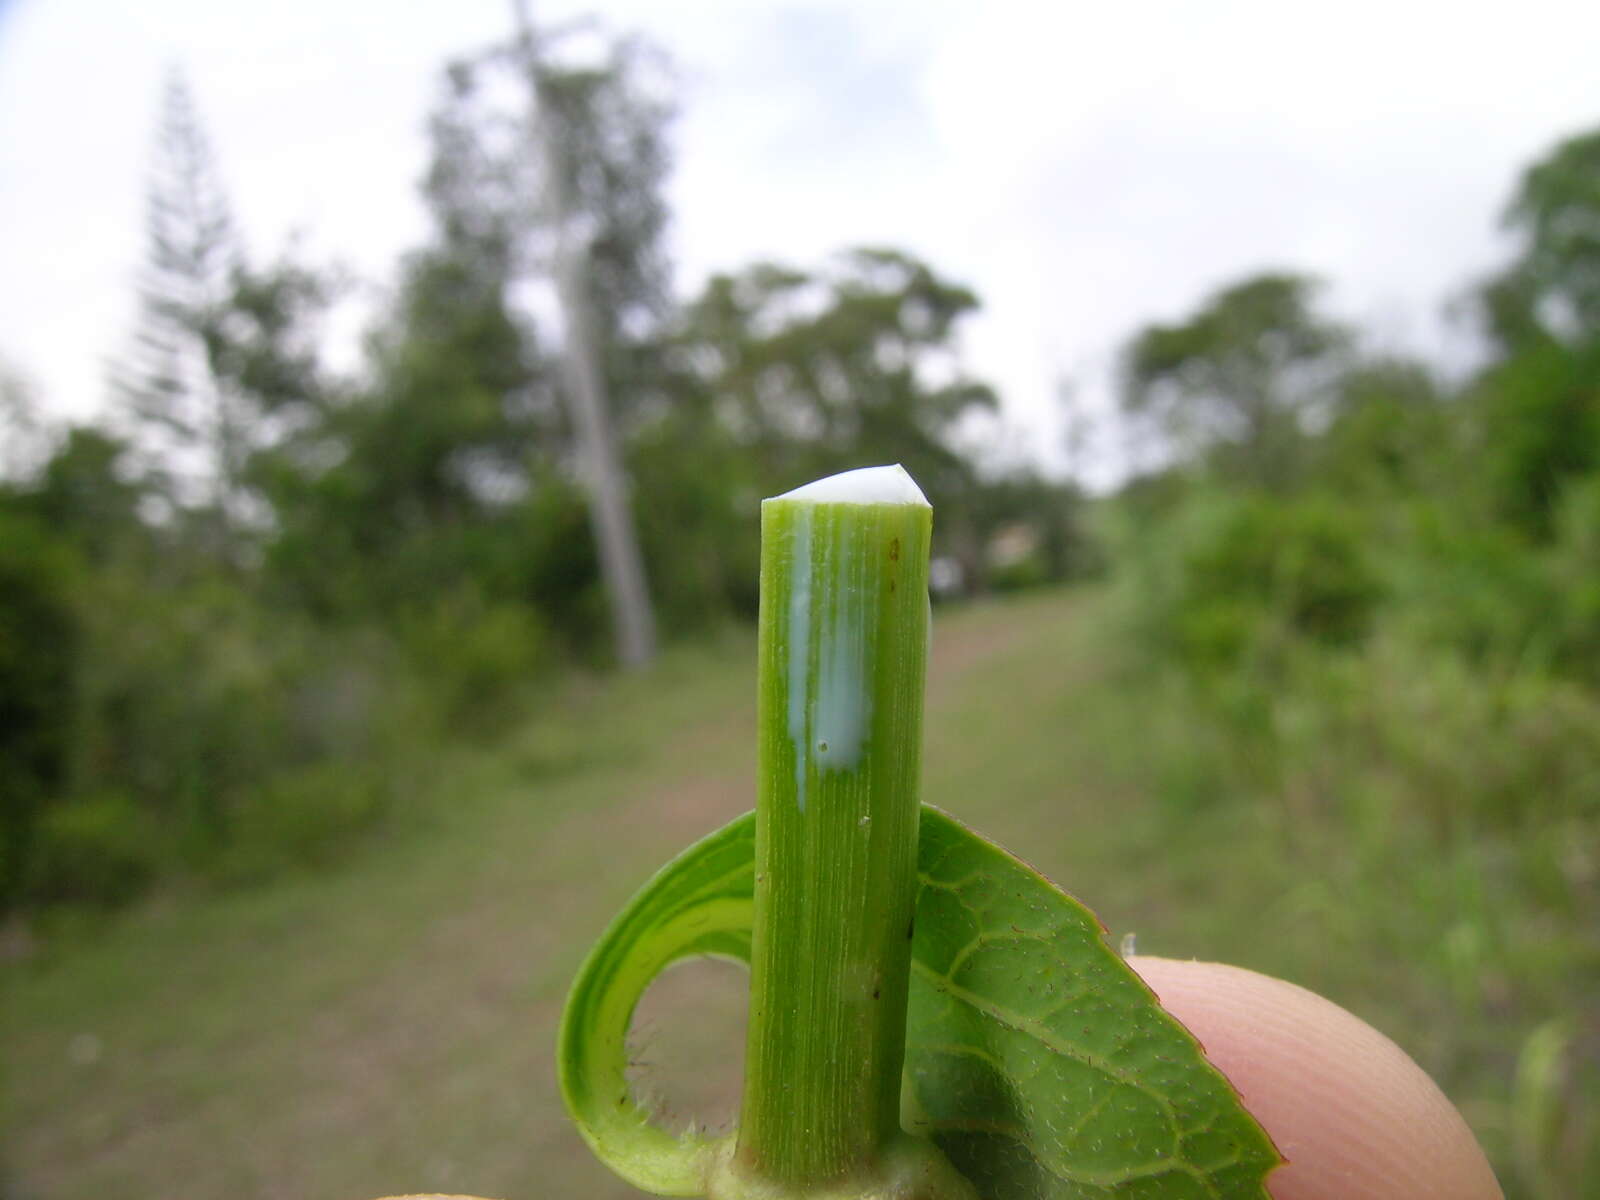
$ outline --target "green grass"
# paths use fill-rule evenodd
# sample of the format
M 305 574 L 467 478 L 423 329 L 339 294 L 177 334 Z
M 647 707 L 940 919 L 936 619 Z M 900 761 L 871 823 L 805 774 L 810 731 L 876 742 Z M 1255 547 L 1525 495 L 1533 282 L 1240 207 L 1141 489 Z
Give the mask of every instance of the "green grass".
M 570 683 L 495 747 L 445 751 L 430 773 L 435 801 L 332 871 L 209 899 L 170 897 L 6 967 L 6 1155 L 0 1195 L 20 1197 L 363 1197 L 433 1189 L 510 1197 L 631 1195 L 592 1161 L 561 1113 L 551 1053 L 562 994 L 585 948 L 646 874 L 691 840 L 753 804 L 754 634 L 677 651 L 647 677 Z M 1334 812 L 1304 806 L 1295 795 L 1233 793 L 1225 754 L 1189 718 L 1170 682 L 1127 672 L 1110 651 L 1098 592 L 1043 594 L 942 615 L 936 623 L 928 707 L 925 796 L 1027 858 L 1097 910 L 1114 935 L 1136 930 L 1142 952 L 1225 959 L 1285 976 L 1324 992 L 1388 1031 L 1440 1079 L 1487 1142 L 1510 1195 L 1576 1194 L 1595 1161 L 1600 1103 L 1593 1066 L 1600 976 L 1595 890 L 1544 887 L 1539 847 L 1474 840 L 1449 845 L 1381 805 Z M 676 1119 L 699 1096 L 727 1107 L 742 1053 L 734 978 L 683 976 L 652 994 L 645 1084 Z M 1543 1126 L 1519 1129 L 1511 1114 L 1518 1059 L 1531 1034 L 1554 1019 L 1568 1022 L 1554 1068 L 1524 1069 L 1519 1112 L 1536 1090 Z M 1547 857 L 1595 851 L 1568 843 L 1593 829 L 1551 834 Z

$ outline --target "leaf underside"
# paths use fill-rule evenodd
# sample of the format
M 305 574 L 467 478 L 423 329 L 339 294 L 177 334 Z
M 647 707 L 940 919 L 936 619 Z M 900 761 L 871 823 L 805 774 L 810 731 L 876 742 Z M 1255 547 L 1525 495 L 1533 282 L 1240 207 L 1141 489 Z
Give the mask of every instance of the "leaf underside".
M 1280 1161 L 1272 1144 L 1195 1041 L 1110 947 L 1094 914 L 1025 865 L 936 809 L 922 808 L 902 1116 L 907 1131 L 930 1137 L 987 1200 L 1047 1200 L 1102 1197 L 1263 1197 L 1265 1174 Z M 654 877 L 610 928 L 580 972 L 562 1025 L 561 1081 L 569 1107 L 596 1154 L 639 1186 L 668 1194 L 697 1194 L 713 1142 L 674 1138 L 644 1121 L 624 1085 L 626 1027 L 634 1005 L 653 977 L 673 962 L 711 952 L 748 961 L 749 904 L 753 895 L 754 814 L 747 814 L 688 850 Z

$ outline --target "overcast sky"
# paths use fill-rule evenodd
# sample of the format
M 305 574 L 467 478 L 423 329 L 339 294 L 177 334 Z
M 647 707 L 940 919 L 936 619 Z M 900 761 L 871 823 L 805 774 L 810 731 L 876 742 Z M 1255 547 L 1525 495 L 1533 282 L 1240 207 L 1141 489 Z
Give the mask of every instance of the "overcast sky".
M 1151 3 L 941 2 L 780 5 L 742 0 L 610 0 L 596 4 L 534 2 L 536 20 L 599 11 L 615 29 L 647 32 L 677 59 L 684 83 L 672 196 L 679 292 L 690 293 L 709 272 L 772 256 L 805 264 L 853 243 L 902 245 L 978 291 L 986 307 L 965 334 L 970 366 L 998 386 L 1028 446 L 1057 458 L 1056 383 L 1071 376 L 1093 402 L 1104 402 L 1106 373 L 1120 341 L 1145 321 L 1178 316 L 1215 286 L 1266 266 L 1305 269 L 1328 279 L 1330 306 L 1396 344 L 1442 352 L 1441 304 L 1504 254 L 1495 219 L 1518 171 L 1562 137 L 1600 124 L 1600 5 L 1554 0 L 1495 3 Z M 105 361 L 127 343 L 141 243 L 144 177 L 165 64 L 185 68 L 251 251 L 265 258 L 298 233 L 306 257 L 342 262 L 377 289 L 391 279 L 397 255 L 426 235 L 414 185 L 424 163 L 423 123 L 445 59 L 507 35 L 511 0 L 410 4 L 364 0 L 287 0 L 247 6 L 200 0 L 0 0 L 0 359 L 25 375 L 51 413 L 92 414 L 105 405 Z

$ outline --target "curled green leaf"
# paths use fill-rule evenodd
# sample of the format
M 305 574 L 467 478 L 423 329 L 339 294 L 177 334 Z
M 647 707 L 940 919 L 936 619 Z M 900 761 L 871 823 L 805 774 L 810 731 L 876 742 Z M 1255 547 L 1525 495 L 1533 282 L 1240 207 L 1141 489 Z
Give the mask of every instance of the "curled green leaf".
M 749 963 L 752 922 L 755 819 L 752 812 L 699 841 L 661 869 L 630 902 L 587 956 L 570 992 L 558 1036 L 558 1067 L 563 1098 L 581 1133 L 597 1157 L 635 1186 L 661 1196 L 701 1196 L 724 1139 L 709 1139 L 693 1134 L 673 1136 L 652 1123 L 631 1095 L 626 1077 L 628 1032 L 635 1006 L 654 978 L 671 965 L 689 958 L 719 956 Z
M 902 1105 L 905 1128 L 931 1138 L 987 1200 L 1098 1197 L 1248 1197 L 1265 1195 L 1263 1179 L 1280 1160 L 1269 1140 L 1192 1037 L 1109 946 L 1093 914 L 1025 865 L 939 811 L 922 808 L 917 898 Z M 652 979 L 673 962 L 707 953 L 749 962 L 755 823 L 751 813 L 699 842 L 658 873 L 608 929 L 580 971 L 563 1018 L 559 1057 L 562 1091 L 583 1135 L 600 1158 L 636 1186 L 664 1195 L 699 1195 L 730 1140 L 673 1135 L 649 1123 L 628 1092 L 626 1039 L 633 1009 Z

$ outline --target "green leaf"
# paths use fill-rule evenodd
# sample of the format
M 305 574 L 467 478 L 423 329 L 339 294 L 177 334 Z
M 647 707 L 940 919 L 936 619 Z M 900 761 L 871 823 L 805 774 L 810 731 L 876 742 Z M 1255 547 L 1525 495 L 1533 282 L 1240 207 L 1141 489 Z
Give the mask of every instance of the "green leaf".
M 919 881 L 903 1104 L 906 1129 L 930 1136 L 987 1200 L 1083 1197 L 1262 1197 L 1264 1175 L 1280 1161 L 1274 1147 L 1193 1038 L 1106 942 L 1095 915 L 1023 863 L 936 810 L 924 808 L 919 847 Z
M 718 955 L 749 963 L 754 889 L 755 823 L 753 812 L 699 841 L 659 871 L 618 916 L 587 957 L 570 992 L 558 1037 L 558 1067 L 563 1097 L 581 1132 L 596 1156 L 636 1187 L 663 1196 L 701 1195 L 723 1139 L 713 1140 L 690 1134 L 677 1138 L 651 1124 L 630 1093 L 626 1077 L 628 1057 L 626 1040 L 634 1008 L 651 981 L 671 964 L 690 958 Z
M 1264 1175 L 1280 1161 L 1271 1143 L 1194 1040 L 1109 946 L 1094 915 L 1029 868 L 936 809 L 922 808 L 903 1105 L 905 1128 L 931 1137 L 987 1200 L 1095 1197 L 1264 1197 Z M 662 1195 L 697 1195 L 727 1141 L 673 1136 L 649 1124 L 628 1093 L 626 1037 L 634 1006 L 653 977 L 674 962 L 708 953 L 748 961 L 756 822 L 750 813 L 699 843 L 662 870 L 617 918 L 580 970 L 563 1020 L 559 1053 L 562 1090 L 581 1131 L 599 1157 L 635 1185 Z

